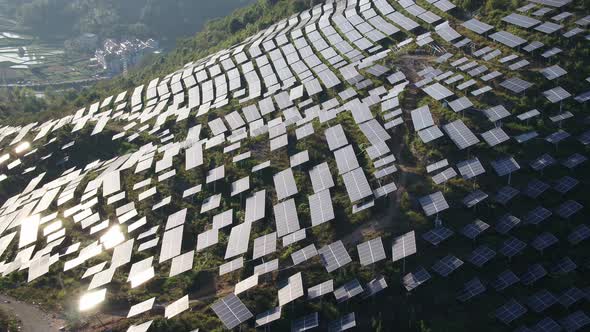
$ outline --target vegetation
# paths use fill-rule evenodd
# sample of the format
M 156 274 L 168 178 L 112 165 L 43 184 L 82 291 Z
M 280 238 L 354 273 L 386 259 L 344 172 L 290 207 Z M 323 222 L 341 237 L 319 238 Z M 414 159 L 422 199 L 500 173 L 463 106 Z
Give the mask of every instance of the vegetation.
M 1 309 L 0 310 L 0 332 L 6 332 L 17 331 L 19 330 L 19 326 L 20 324 L 18 318 L 17 318 L 5 311 Z

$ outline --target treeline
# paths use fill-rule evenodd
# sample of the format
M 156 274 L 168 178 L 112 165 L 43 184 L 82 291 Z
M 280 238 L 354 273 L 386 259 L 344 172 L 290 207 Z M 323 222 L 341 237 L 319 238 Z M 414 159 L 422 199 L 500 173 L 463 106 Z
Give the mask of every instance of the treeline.
M 23 26 L 31 28 L 35 34 L 49 38 L 67 38 L 74 37 L 86 32 L 99 34 L 102 38 L 125 36 L 144 38 L 152 37 L 164 41 L 174 42 L 177 37 L 189 36 L 200 30 L 207 20 L 227 15 L 237 8 L 253 2 L 255 0 L 227 0 L 205 1 L 183 0 L 26 0 L 9 0 L 15 8 L 16 15 L 19 21 Z

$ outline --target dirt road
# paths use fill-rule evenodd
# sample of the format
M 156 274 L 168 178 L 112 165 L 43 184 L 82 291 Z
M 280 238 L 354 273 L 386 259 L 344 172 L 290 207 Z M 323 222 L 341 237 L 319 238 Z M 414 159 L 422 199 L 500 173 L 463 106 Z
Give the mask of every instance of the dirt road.
M 64 323 L 62 320 L 52 318 L 50 314 L 46 313 L 34 305 L 25 303 L 4 295 L 0 295 L 0 308 L 8 312 L 13 314 L 19 318 L 22 324 L 21 332 L 57 332 Z

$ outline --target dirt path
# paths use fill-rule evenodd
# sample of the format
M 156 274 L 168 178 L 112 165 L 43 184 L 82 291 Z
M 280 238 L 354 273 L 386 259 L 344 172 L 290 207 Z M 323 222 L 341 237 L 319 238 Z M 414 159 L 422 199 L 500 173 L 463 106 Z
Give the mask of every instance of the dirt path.
M 43 311 L 39 308 L 37 306 L 19 301 L 11 297 L 4 295 L 0 295 L 0 308 L 18 317 L 22 324 L 21 331 L 24 332 L 58 332 L 60 327 L 64 326 L 64 320 L 54 318 L 49 314 Z

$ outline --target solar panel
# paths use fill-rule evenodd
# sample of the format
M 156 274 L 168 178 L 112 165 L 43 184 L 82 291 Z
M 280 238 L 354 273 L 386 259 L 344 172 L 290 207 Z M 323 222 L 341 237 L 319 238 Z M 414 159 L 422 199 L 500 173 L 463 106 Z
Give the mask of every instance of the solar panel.
M 181 298 L 165 307 L 165 315 L 166 319 L 169 319 L 183 312 L 184 311 L 188 310 L 189 306 L 189 300 L 188 295 L 186 295 Z
M 252 314 L 240 300 L 236 295 L 231 294 L 215 302 L 211 307 L 227 329 L 232 329 L 242 323 L 249 319 L 253 316 Z
M 432 269 L 440 275 L 446 277 L 462 265 L 464 263 L 460 259 L 452 255 L 448 255 L 437 261 L 433 266 Z
M 274 151 L 280 148 L 288 145 L 288 136 L 289 135 L 285 134 L 272 139 L 271 138 L 270 145 L 270 150 L 273 151 Z
M 359 254 L 360 262 L 362 266 L 366 266 L 372 264 L 381 260 L 386 259 L 385 251 L 380 237 L 367 241 L 356 246 Z
M 432 179 L 435 184 L 441 184 L 453 178 L 457 175 L 456 171 L 451 167 L 450 167 L 445 170 L 433 176 Z
M 418 132 L 418 134 L 423 142 L 424 143 L 428 143 L 437 139 L 443 136 L 443 134 L 441 130 L 440 130 L 438 126 L 433 126 L 428 128 L 427 128 Z
M 304 295 L 303 287 L 302 278 L 301 272 L 295 274 L 288 278 L 286 285 L 283 287 L 279 288 L 278 292 L 279 302 L 279 306 L 283 306 L 287 304 Z
M 481 245 L 472 251 L 467 260 L 474 265 L 481 268 L 484 265 L 496 256 L 496 252 L 484 245 Z
M 536 198 L 546 191 L 550 186 L 544 182 L 537 179 L 532 179 L 527 185 L 527 186 L 524 191 L 524 194 L 532 198 Z
M 447 239 L 455 233 L 451 230 L 443 226 L 439 226 L 430 230 L 422 235 L 422 238 L 432 244 L 436 246 L 437 246 L 442 242 Z
M 454 112 L 460 112 L 473 106 L 473 103 L 465 96 L 464 96 L 449 102 L 449 105 Z
M 318 250 L 318 252 L 321 256 L 322 262 L 327 271 L 327 272 L 331 272 L 351 262 L 352 260 L 346 249 L 341 241 L 339 240 L 323 247 Z
M 466 196 L 464 197 L 462 201 L 465 206 L 469 208 L 474 206 L 486 199 L 488 198 L 488 194 L 478 189 L 470 193 Z
M 219 266 L 219 275 L 221 276 L 228 273 L 232 272 L 243 267 L 244 260 L 243 257 L 239 257 L 229 262 L 223 264 Z
M 370 297 L 380 292 L 388 287 L 388 286 L 383 276 L 375 278 L 366 284 L 365 293 L 365 298 Z
M 530 224 L 537 225 L 539 224 L 548 218 L 552 215 L 551 211 L 541 206 L 538 206 L 532 210 L 527 213 L 524 220 L 526 224 Z
M 448 166 L 449 164 L 447 159 L 444 159 L 426 166 L 426 169 L 427 173 L 430 173 L 442 168 Z
M 159 258 L 159 262 L 161 263 L 174 257 L 180 254 L 182 241 L 183 230 L 183 226 L 180 226 L 167 231 L 163 235 L 163 242 L 160 253 Z
M 464 26 L 464 27 L 478 34 L 483 34 L 487 32 L 492 29 L 493 29 L 493 26 L 487 24 L 476 19 L 471 19 L 461 24 Z
M 547 317 L 537 322 L 533 327 L 535 331 L 561 331 L 562 329 L 552 318 L 548 317 Z
M 318 315 L 317 311 L 314 313 L 310 314 L 292 321 L 291 328 L 291 332 L 301 332 L 309 330 L 319 326 Z
M 233 227 L 230 233 L 224 259 L 231 258 L 246 252 L 248 248 L 249 240 L 251 229 L 251 223 L 247 222 L 243 223 Z
M 485 173 L 485 170 L 477 157 L 473 159 L 467 160 L 461 162 L 456 165 L 461 175 L 465 179 L 470 179 L 482 174 Z
M 327 128 L 324 133 L 326 137 L 330 151 L 333 151 L 344 146 L 349 144 L 343 129 L 339 123 L 338 125 L 331 127 Z
M 233 211 L 234 210 L 230 209 L 213 216 L 213 226 L 212 228 L 216 230 L 220 229 L 232 224 L 233 220 Z
M 415 131 L 419 131 L 434 125 L 434 121 L 431 114 L 428 106 L 427 105 L 411 111 L 411 115 Z
M 554 294 L 544 289 L 537 292 L 531 296 L 527 300 L 527 304 L 531 309 L 537 313 L 541 313 L 550 307 L 557 302 L 557 298 Z
M 253 167 L 252 168 L 252 173 L 257 172 L 270 166 L 271 164 L 269 159 L 268 161 L 261 163 Z M 252 153 L 248 152 L 246 158 L 250 158 L 251 154 Z
M 184 224 L 186 217 L 187 209 L 183 209 L 183 210 L 178 211 L 168 216 L 168 218 L 166 224 L 165 230 L 168 230 L 173 228 Z
M 424 88 L 423 89 L 425 93 L 426 93 L 433 98 L 438 101 L 454 95 L 451 91 L 439 83 L 435 83 L 431 85 Z
M 460 150 L 464 149 L 480 142 L 470 129 L 460 120 L 455 121 L 450 123 L 443 126 L 443 129 Z
M 475 220 L 475 221 L 464 226 L 461 231 L 462 234 L 470 239 L 474 240 L 475 239 L 482 233 L 489 228 L 488 224 L 478 219 Z
M 533 160 L 530 164 L 532 169 L 536 171 L 540 171 L 547 167 L 552 165 L 556 163 L 556 160 L 550 155 L 546 153 Z
M 175 276 L 187 271 L 191 270 L 193 266 L 194 255 L 195 251 L 191 250 L 181 255 L 174 257 L 171 264 L 169 277 Z
M 500 249 L 500 253 L 509 258 L 511 258 L 518 254 L 523 250 L 525 249 L 527 245 L 522 241 L 516 238 L 512 237 L 510 237 L 502 243 L 502 245 Z
M 234 196 L 240 194 L 244 192 L 250 188 L 250 180 L 249 175 L 245 177 L 240 179 L 232 183 L 231 190 L 231 194 L 229 195 Z
M 223 165 L 208 171 L 206 179 L 206 183 L 211 183 L 220 179 L 224 178 L 225 174 L 225 166 Z
M 254 273 L 255 273 L 261 276 L 263 274 L 278 270 L 278 259 L 276 259 L 260 264 L 254 267 Z
M 501 273 L 498 276 L 494 281 L 493 284 L 494 288 L 498 291 L 502 291 L 520 281 L 520 278 L 510 270 L 506 270 Z
M 153 322 L 153 320 L 151 320 L 146 322 L 145 322 L 138 325 L 130 325 L 127 331 L 128 332 L 147 332 L 149 328 L 150 328 Z
M 418 251 L 417 250 L 414 230 L 403 235 L 397 237 L 393 239 L 392 250 L 392 261 L 394 262 L 414 254 Z
M 291 167 L 284 170 L 274 175 L 273 179 L 278 200 L 282 200 L 291 196 L 297 193 L 298 191 L 293 174 Z
M 204 199 L 202 204 L 201 207 L 200 213 L 204 213 L 212 210 L 218 208 L 221 202 L 221 194 L 216 194 L 218 195 L 213 195 Z
M 557 180 L 557 181 L 554 186 L 554 189 L 562 195 L 570 191 L 579 184 L 578 180 L 574 178 L 569 176 L 565 176 Z
M 501 55 L 502 54 L 501 50 L 497 49 L 496 49 L 482 57 L 482 59 L 486 61 L 490 61 L 495 58 Z M 485 71 L 486 70 L 481 71 L 481 69 L 478 74 L 479 75 L 483 74 Z M 480 66 L 485 68 L 487 71 L 487 67 L 486 66 Z
M 541 56 L 545 58 L 549 58 L 554 56 L 562 52 L 562 49 L 555 47 L 552 48 L 542 53 Z
M 548 90 L 544 91 L 543 94 L 551 103 L 555 103 L 560 102 L 567 98 L 571 97 L 571 94 L 563 88 L 559 86 L 558 87 Z
M 527 16 L 526 16 L 514 13 L 512 13 L 502 18 L 502 21 L 519 26 L 525 28 L 530 28 L 542 22 L 538 20 Z
M 262 190 L 257 192 L 246 200 L 245 217 L 244 222 L 249 223 L 265 218 L 265 212 L 266 190 Z
M 499 159 L 491 162 L 492 166 L 496 172 L 498 176 L 504 176 L 512 173 L 520 169 L 520 166 L 513 157 L 507 157 L 505 158 Z
M 572 200 L 568 200 L 560 205 L 557 209 L 556 212 L 559 216 L 565 219 L 568 219 L 583 208 L 583 205 L 577 202 Z
M 315 193 L 328 189 L 334 186 L 333 179 L 327 162 L 325 162 L 317 165 L 309 171 L 309 174 L 312 182 L 312 186 Z
M 554 65 L 552 66 L 544 68 L 541 72 L 548 80 L 553 80 L 567 74 L 567 71 L 558 65 Z
M 538 31 L 542 32 L 546 34 L 551 34 L 561 29 L 563 26 L 559 24 L 557 24 L 553 22 L 545 22 L 540 25 L 536 27 L 535 28 L 536 31 Z
M 571 244 L 576 245 L 590 237 L 590 227 L 584 224 L 582 224 L 578 226 L 568 235 L 568 240 Z
M 535 238 L 531 243 L 532 247 L 540 251 L 542 251 L 555 244 L 560 241 L 554 235 L 548 232 L 545 232 Z
M 339 175 L 349 172 L 355 169 L 360 167 L 353 148 L 351 144 L 344 147 L 333 152 L 336 160 L 337 167 L 339 171 Z
M 534 264 L 530 266 L 529 267 L 526 272 L 522 274 L 521 278 L 521 282 L 525 285 L 531 285 L 542 278 L 547 275 L 547 272 L 543 266 L 539 264 Z
M 527 309 L 514 299 L 511 299 L 495 311 L 495 317 L 501 321 L 505 324 L 509 324 L 523 315 L 527 312 Z
M 272 253 L 276 251 L 276 233 L 274 232 L 262 236 L 255 239 L 254 242 L 253 255 L 252 259 L 256 259 Z
M 324 295 L 333 292 L 333 280 L 331 279 L 329 280 L 321 283 L 312 287 L 308 288 L 308 299 L 313 299 Z
M 494 33 L 489 36 L 492 40 L 499 42 L 511 48 L 513 48 L 521 45 L 527 42 L 526 41 L 526 40 L 517 36 L 514 35 L 506 31 L 499 31 Z
M 551 273 L 556 274 L 566 274 L 573 271 L 577 269 L 577 266 L 575 262 L 571 260 L 572 259 L 568 257 L 564 257 L 555 263 L 555 264 L 551 269 Z
M 535 109 L 536 110 L 531 110 L 529 111 L 516 116 L 520 121 L 523 121 L 528 120 L 537 116 L 542 115 L 540 114 L 542 113 Z
M 498 220 L 495 226 L 496 231 L 502 234 L 506 234 L 512 230 L 512 229 L 520 224 L 521 220 L 518 218 L 514 216 L 509 214 L 506 214 L 501 217 Z
M 309 161 L 309 155 L 307 150 L 306 150 L 291 156 L 290 159 L 290 166 L 291 168 L 299 166 L 308 161 Z
M 392 138 L 376 119 L 372 119 L 360 124 L 359 123 L 359 128 L 363 133 L 366 137 L 370 143 L 374 145 L 381 144 Z
M 309 259 L 318 255 L 318 253 L 314 244 L 313 243 L 301 249 L 296 251 L 291 254 L 291 257 L 293 261 L 293 265 L 297 265 L 308 260 Z
M 462 290 L 457 297 L 460 301 L 464 302 L 469 300 L 485 292 L 486 288 L 482 283 L 479 278 L 474 278 L 465 283 Z
M 429 280 L 431 276 L 424 268 L 420 267 L 414 272 L 406 274 L 403 278 L 402 282 L 407 291 L 411 291 L 424 283 Z
M 356 202 L 372 195 L 372 191 L 363 170 L 360 167 L 342 175 L 342 178 L 346 188 L 351 202 Z
M 489 108 L 483 110 L 484 114 L 487 116 L 489 121 L 494 122 L 498 121 L 506 117 L 510 116 L 510 112 L 502 105 L 499 105 Z
M 518 195 L 519 192 L 520 191 L 510 186 L 505 186 L 501 188 L 500 188 L 496 194 L 495 199 L 495 201 L 501 204 L 505 205 L 511 200 Z
M 558 298 L 559 303 L 566 308 L 568 308 L 573 305 L 580 301 L 586 297 L 586 293 L 578 288 L 576 287 L 570 287 L 561 294 Z
M 290 199 L 276 205 L 273 207 L 276 225 L 277 235 L 279 237 L 289 234 L 300 229 L 299 220 L 297 214 L 295 203 L 294 199 Z
M 441 191 L 425 196 L 418 200 L 427 216 L 433 215 L 443 211 L 449 208 L 449 206 L 444 197 Z
M 277 320 L 281 318 L 281 313 L 282 307 L 279 306 L 272 309 L 266 311 L 260 314 L 256 315 L 256 327 L 264 326 L 265 325 L 269 323 Z
M 500 85 L 508 90 L 512 91 L 513 93 L 518 94 L 526 90 L 532 86 L 533 84 L 517 77 L 512 77 L 500 83 Z
M 580 330 L 584 328 L 590 324 L 590 319 L 584 311 L 580 310 L 570 314 L 564 318 L 560 320 L 560 325 L 567 331 L 576 331 Z
M 333 292 L 337 302 L 340 303 L 348 300 L 357 295 L 361 294 L 364 290 L 357 279 L 353 279 L 340 287 L 334 290 Z
M 566 168 L 572 169 L 578 166 L 586 161 L 587 159 L 586 157 L 578 153 L 575 153 L 570 156 L 564 161 L 562 163 Z
M 218 230 L 217 228 L 213 228 L 213 229 L 206 231 L 197 235 L 197 242 L 196 251 L 200 251 L 206 248 L 218 243 Z
M 328 331 L 331 332 L 338 332 L 348 330 L 356 326 L 355 314 L 354 312 L 345 315 L 335 320 L 328 323 Z

